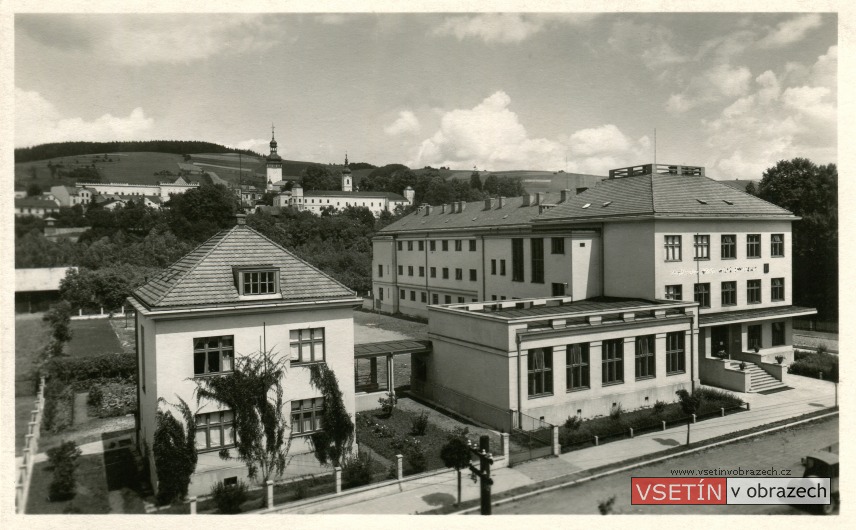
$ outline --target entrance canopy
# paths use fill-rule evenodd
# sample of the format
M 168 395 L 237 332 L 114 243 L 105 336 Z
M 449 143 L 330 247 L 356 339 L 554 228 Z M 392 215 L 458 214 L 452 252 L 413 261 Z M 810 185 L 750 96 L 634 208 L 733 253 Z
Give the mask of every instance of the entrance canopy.
M 699 327 L 704 327 L 728 323 L 732 323 L 788 317 L 792 317 L 812 315 L 817 313 L 817 309 L 797 306 L 783 306 L 779 307 L 774 307 L 753 309 L 705 314 L 700 314 L 698 323 Z
M 423 340 L 400 340 L 393 341 L 359 344 L 354 346 L 354 355 L 355 359 L 397 355 L 401 354 L 424 353 L 430 353 L 432 346 L 431 341 Z

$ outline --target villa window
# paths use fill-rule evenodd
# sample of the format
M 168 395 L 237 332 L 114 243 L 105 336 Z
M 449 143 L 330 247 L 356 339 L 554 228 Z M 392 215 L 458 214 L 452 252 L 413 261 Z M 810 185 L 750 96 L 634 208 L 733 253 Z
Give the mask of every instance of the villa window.
M 439 295 L 435 293 L 432 293 L 432 304 L 439 304 Z
M 430 242 L 429 240 L 429 250 L 432 251 L 436 251 L 436 242 L 435 240 L 431 240 Z
M 529 397 L 534 397 L 552 394 L 553 390 L 552 369 L 552 348 L 539 348 L 530 351 L 527 357 L 528 371 L 528 393 Z
M 496 275 L 497 273 L 497 260 L 495 259 L 491 259 L 491 275 Z
M 694 235 L 694 242 L 695 260 L 710 260 L 710 255 L 709 251 L 710 247 L 710 235 Z
M 590 376 L 589 347 L 588 343 L 568 345 L 566 351 L 567 373 L 567 380 L 568 390 L 575 390 L 586 389 L 590 387 Z
M 197 451 L 218 450 L 222 448 L 233 446 L 235 442 L 234 425 L 234 413 L 230 410 L 221 411 L 196 415 L 195 446 Z
M 321 417 L 323 406 L 323 397 L 309 399 L 295 400 L 291 401 L 291 408 L 292 434 L 297 435 L 304 435 L 316 432 L 322 430 Z
M 194 375 L 200 375 L 227 372 L 232 372 L 234 363 L 234 353 L 233 336 L 227 336 L 196 338 L 193 339 L 194 351 Z
M 505 276 L 506 274 L 506 261 L 507 260 L 504 259 L 500 260 L 500 274 L 501 276 Z
M 430 267 L 429 271 L 430 273 L 430 277 L 432 278 L 436 278 L 436 271 L 437 273 L 436 267 Z
M 241 270 L 240 295 L 247 296 L 275 294 L 279 292 L 278 270 Z
M 408 276 L 413 276 L 413 266 L 408 266 Z
M 665 261 L 681 261 L 681 235 L 665 235 Z
M 424 266 L 420 266 L 419 269 L 419 277 L 424 277 L 425 275 L 425 268 Z
M 445 279 L 449 279 L 449 268 L 445 267 L 443 268 L 442 269 L 442 278 Z
M 418 250 L 420 251 L 424 251 L 424 242 L 425 241 L 421 240 L 419 241 L 418 242 Z
M 772 234 L 771 239 L 771 257 L 784 257 L 784 234 Z
M 457 268 L 455 270 L 455 279 L 458 280 L 463 280 L 463 269 Z
M 311 329 L 290 330 L 290 347 L 292 363 L 302 363 L 321 362 L 325 361 L 325 342 L 324 338 L 325 328 L 311 328 Z
M 636 379 L 650 378 L 655 376 L 655 335 L 649 335 L 636 338 L 635 369 Z
M 672 332 L 666 334 L 666 370 L 667 374 L 685 373 L 685 336 L 684 332 Z
M 404 300 L 406 297 L 406 293 L 404 289 L 401 289 L 400 292 L 400 300 Z
M 623 383 L 623 339 L 615 339 L 613 340 L 605 340 L 602 344 L 602 384 L 612 384 Z
M 378 266 L 378 277 L 383 277 L 383 266 L 384 265 L 380 264 Z
M 408 241 L 407 244 L 407 250 L 409 251 L 413 251 L 413 241 Z

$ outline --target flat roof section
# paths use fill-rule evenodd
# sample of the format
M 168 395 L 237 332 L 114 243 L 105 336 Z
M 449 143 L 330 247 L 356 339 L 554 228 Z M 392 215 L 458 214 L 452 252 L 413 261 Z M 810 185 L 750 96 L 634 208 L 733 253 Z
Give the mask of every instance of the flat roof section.
M 732 323 L 740 321 L 782 317 L 791 317 L 817 314 L 817 309 L 790 305 L 778 307 L 762 308 L 707 314 L 703 314 L 699 316 L 699 326 L 702 327 L 714 325 L 722 323 Z
M 368 358 L 380 356 L 419 353 L 430 353 L 432 349 L 432 342 L 425 340 L 400 340 L 396 341 L 390 341 L 359 344 L 354 346 L 354 358 Z

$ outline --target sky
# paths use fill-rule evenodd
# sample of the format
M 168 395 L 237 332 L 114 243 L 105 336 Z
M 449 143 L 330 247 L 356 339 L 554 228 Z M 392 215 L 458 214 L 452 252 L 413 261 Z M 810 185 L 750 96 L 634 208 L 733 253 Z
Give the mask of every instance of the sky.
M 325 14 L 15 14 L 14 22 L 15 147 L 70 140 L 98 141 L 156 139 L 203 140 L 267 153 L 273 123 L 281 157 L 292 160 L 341 163 L 347 151 L 351 162 L 489 170 L 558 170 L 605 175 L 609 169 L 652 162 L 656 162 L 706 166 L 709 177 L 720 179 L 760 179 L 764 170 L 780 160 L 803 156 L 819 163 L 837 163 L 837 87 L 838 17 L 833 13 L 625 13 L 537 14 L 505 13 Z

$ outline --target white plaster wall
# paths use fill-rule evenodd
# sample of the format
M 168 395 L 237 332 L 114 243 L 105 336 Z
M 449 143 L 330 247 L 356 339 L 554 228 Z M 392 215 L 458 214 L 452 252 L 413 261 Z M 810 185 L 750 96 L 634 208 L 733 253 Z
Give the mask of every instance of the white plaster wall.
M 649 299 L 655 298 L 655 259 L 662 259 L 662 248 L 655 246 L 653 222 L 619 222 L 615 223 L 603 223 L 603 252 L 604 296 L 635 297 Z

